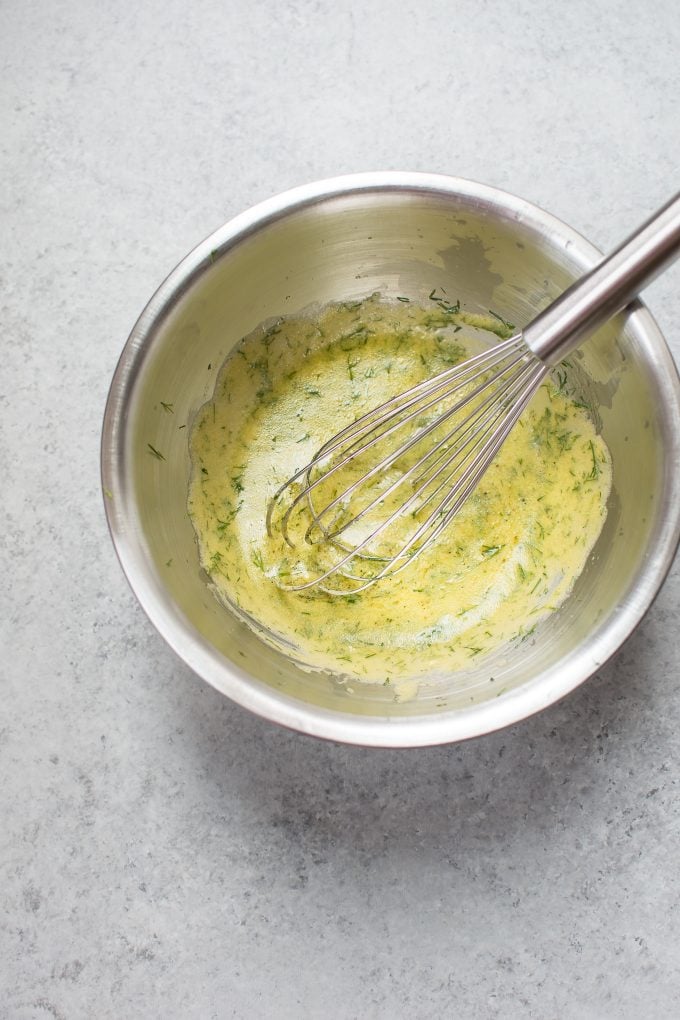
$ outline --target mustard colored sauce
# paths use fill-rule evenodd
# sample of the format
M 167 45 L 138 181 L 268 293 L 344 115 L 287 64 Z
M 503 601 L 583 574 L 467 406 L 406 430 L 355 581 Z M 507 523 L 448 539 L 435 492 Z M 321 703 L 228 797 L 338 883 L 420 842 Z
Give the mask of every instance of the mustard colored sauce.
M 583 405 L 571 394 L 567 370 L 559 369 L 540 388 L 477 489 L 436 542 L 402 572 L 357 595 L 334 597 L 312 590 L 296 593 L 281 587 L 308 571 L 304 546 L 291 551 L 278 534 L 268 537 L 265 524 L 267 505 L 279 486 L 304 465 L 330 435 L 390 396 L 453 365 L 492 340 L 510 335 L 507 324 L 496 318 L 467 314 L 440 301 L 427 308 L 405 301 L 392 303 L 375 295 L 365 301 L 331 305 L 317 315 L 282 320 L 242 341 L 220 371 L 213 399 L 200 410 L 190 436 L 193 470 L 187 507 L 197 535 L 201 562 L 219 596 L 310 667 L 330 669 L 365 681 L 383 683 L 466 668 L 504 643 L 525 638 L 546 615 L 555 611 L 569 594 L 603 526 L 611 480 L 610 455 Z

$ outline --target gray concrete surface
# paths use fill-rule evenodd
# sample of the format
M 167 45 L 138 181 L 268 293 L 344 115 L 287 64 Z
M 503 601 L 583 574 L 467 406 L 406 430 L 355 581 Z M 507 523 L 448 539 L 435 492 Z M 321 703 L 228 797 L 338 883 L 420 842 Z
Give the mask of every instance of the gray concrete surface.
M 128 330 L 158 282 L 189 248 L 232 214 L 287 186 L 340 172 L 376 168 L 411 168 L 456 173 L 508 188 L 552 210 L 606 247 L 679 186 L 680 14 L 675 0 L 594 3 L 377 0 L 369 5 L 307 0 L 97 2 L 6 0 L 0 11 L 1 102 L 0 403 L 2 701 L 0 709 L 0 1015 L 15 1020 L 97 1018 L 532 1018 L 570 1020 L 677 1017 L 679 995 L 680 572 L 677 564 L 648 618 L 614 661 L 567 701 L 508 731 L 462 746 L 395 754 L 327 745 L 275 729 L 223 699 L 188 672 L 151 629 L 122 577 L 106 531 L 98 484 L 98 432 L 109 379 Z M 649 304 L 680 355 L 679 268 L 648 291 Z

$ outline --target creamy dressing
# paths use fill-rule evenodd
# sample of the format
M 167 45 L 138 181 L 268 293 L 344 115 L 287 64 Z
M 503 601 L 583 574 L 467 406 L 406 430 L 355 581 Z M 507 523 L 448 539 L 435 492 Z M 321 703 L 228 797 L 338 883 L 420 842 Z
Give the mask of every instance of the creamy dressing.
M 463 669 L 508 641 L 523 639 L 567 598 L 603 526 L 611 480 L 611 459 L 585 408 L 571 392 L 568 369 L 560 368 L 542 385 L 474 494 L 435 543 L 401 573 L 357 595 L 334 597 L 311 590 L 291 593 L 281 586 L 308 570 L 304 547 L 291 550 L 277 534 L 269 538 L 265 524 L 267 505 L 278 487 L 308 461 L 321 444 L 339 429 L 390 396 L 453 365 L 498 336 L 508 336 L 511 328 L 500 318 L 467 314 L 439 299 L 428 309 L 403 300 L 392 304 L 375 295 L 364 301 L 331 305 L 316 315 L 285 319 L 244 339 L 221 369 L 213 399 L 200 410 L 190 436 L 193 468 L 188 507 L 197 536 L 201 561 L 218 594 L 270 638 L 291 648 L 300 661 L 368 681 L 394 682 L 404 678 Z

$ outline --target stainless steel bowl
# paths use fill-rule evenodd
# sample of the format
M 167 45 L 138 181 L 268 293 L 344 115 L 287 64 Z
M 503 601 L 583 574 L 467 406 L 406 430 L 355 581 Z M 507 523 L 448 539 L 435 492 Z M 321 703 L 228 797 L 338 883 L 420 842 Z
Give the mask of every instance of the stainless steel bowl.
M 189 473 L 188 432 L 194 413 L 212 394 L 217 370 L 236 342 L 264 320 L 320 302 L 361 297 L 371 293 L 422 295 L 441 285 L 470 308 L 493 309 L 521 325 L 599 259 L 599 251 L 562 222 L 511 194 L 457 178 L 411 173 L 373 173 L 339 178 L 298 188 L 263 203 L 226 224 L 191 252 L 162 284 L 141 315 L 123 351 L 112 382 L 103 426 L 102 471 L 106 510 L 115 547 L 130 584 L 153 624 L 184 661 L 217 689 L 263 717 L 310 734 L 363 745 L 416 746 L 460 740 L 498 729 L 544 708 L 578 686 L 617 650 L 649 607 L 672 562 L 680 535 L 680 384 L 674 363 L 653 318 L 640 302 L 600 332 L 575 357 L 584 387 L 597 405 L 601 430 L 613 457 L 613 489 L 605 528 L 569 600 L 527 640 L 462 673 L 420 683 L 412 698 L 396 702 L 388 687 L 340 684 L 337 676 L 307 672 L 244 626 L 213 597 L 199 563 L 193 529 L 185 511 Z

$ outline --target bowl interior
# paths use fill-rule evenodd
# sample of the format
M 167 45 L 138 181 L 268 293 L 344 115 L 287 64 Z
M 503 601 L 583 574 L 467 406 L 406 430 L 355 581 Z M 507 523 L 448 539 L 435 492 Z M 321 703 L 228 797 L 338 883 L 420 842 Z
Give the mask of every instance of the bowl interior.
M 106 507 L 121 561 L 141 602 L 162 633 L 193 668 L 221 690 L 262 714 L 310 732 L 369 743 L 423 743 L 481 733 L 546 705 L 588 676 L 625 638 L 655 594 L 678 537 L 678 386 L 673 363 L 650 315 L 639 304 L 598 332 L 572 359 L 598 414 L 600 427 L 613 458 L 613 486 L 605 528 L 570 598 L 527 639 L 472 664 L 469 670 L 413 686 L 412 696 L 398 701 L 381 685 L 341 684 L 334 675 L 310 673 L 261 640 L 216 600 L 199 565 L 195 534 L 185 511 L 190 468 L 188 440 L 193 415 L 212 393 L 218 369 L 237 342 L 266 319 L 299 311 L 310 303 L 363 297 L 377 290 L 386 295 L 406 294 L 425 303 L 432 288 L 442 287 L 471 311 L 492 309 L 521 326 L 596 261 L 597 252 L 570 229 L 527 204 L 496 191 L 452 179 L 422 178 L 413 183 L 335 185 L 277 199 L 227 225 L 192 253 L 159 290 L 139 320 L 121 360 L 110 395 L 103 441 L 104 486 L 113 494 Z

